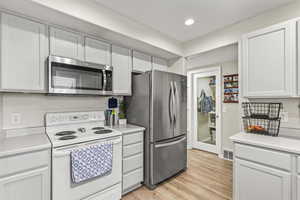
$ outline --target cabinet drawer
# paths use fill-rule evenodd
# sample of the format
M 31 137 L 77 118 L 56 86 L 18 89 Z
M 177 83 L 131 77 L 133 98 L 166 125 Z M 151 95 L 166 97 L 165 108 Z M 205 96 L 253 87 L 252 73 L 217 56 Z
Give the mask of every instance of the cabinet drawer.
M 0 176 L 4 176 L 10 174 L 15 173 L 42 166 L 47 166 L 49 163 L 50 156 L 50 152 L 48 151 L 38 151 L 40 152 L 35 152 L 31 153 L 23 154 L 1 158 L 0 159 Z
M 123 136 L 123 145 L 127 145 L 136 143 L 144 141 L 143 140 L 143 132 L 136 132 L 138 133 L 134 133 L 126 135 Z
M 142 143 L 138 143 L 126 146 L 123 147 L 123 157 L 125 158 L 129 156 L 136 155 L 134 154 L 142 153 L 143 151 L 143 143 L 141 142 Z
M 143 169 L 141 168 L 139 169 L 138 169 L 127 174 L 123 176 L 123 192 L 136 185 L 141 183 L 143 180 Z
M 124 174 L 129 172 L 133 170 L 138 168 L 143 167 L 143 154 L 139 154 L 137 155 L 123 159 L 123 172 Z
M 268 150 L 256 147 L 248 146 L 249 145 L 236 144 L 235 147 L 235 155 L 236 157 L 256 162 L 282 169 L 289 171 L 291 170 L 291 156 L 288 154 L 280 152 Z

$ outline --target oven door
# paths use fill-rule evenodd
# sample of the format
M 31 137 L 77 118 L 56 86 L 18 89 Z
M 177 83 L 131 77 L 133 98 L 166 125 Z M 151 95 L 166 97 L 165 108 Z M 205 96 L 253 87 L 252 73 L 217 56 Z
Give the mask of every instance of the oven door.
M 121 188 L 122 164 L 122 137 L 116 137 L 104 140 L 100 140 L 94 141 L 87 143 L 54 149 L 52 155 L 52 190 L 53 200 L 75 200 L 84 199 L 96 193 L 104 190 L 112 186 L 119 184 Z M 71 168 L 70 151 L 79 148 L 90 145 L 100 144 L 104 141 L 113 141 L 113 167 L 111 173 L 105 176 L 100 177 L 89 180 L 79 184 L 74 184 L 72 181 L 71 172 Z M 120 189 L 116 191 L 122 191 Z M 120 193 L 120 199 L 121 197 L 121 192 Z
M 49 82 L 49 93 L 74 94 L 81 94 L 104 95 L 111 94 L 112 90 L 108 91 L 107 89 L 109 77 L 107 77 L 110 67 L 108 66 L 91 63 L 83 62 L 77 60 L 60 57 L 54 56 L 49 56 L 49 66 L 48 70 Z

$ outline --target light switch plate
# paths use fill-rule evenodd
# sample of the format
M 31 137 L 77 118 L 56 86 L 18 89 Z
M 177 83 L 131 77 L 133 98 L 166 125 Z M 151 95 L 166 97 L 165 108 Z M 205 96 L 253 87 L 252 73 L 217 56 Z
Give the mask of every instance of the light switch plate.
M 11 115 L 11 124 L 16 125 L 21 123 L 21 114 L 19 113 L 14 113 L 12 114 Z
M 281 121 L 286 123 L 287 121 L 288 123 L 288 112 L 281 112 L 280 117 L 281 117 Z

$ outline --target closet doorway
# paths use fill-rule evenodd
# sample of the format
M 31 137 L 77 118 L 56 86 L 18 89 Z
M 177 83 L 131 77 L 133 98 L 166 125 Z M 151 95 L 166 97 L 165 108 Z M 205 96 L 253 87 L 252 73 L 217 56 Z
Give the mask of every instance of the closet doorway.
M 221 104 L 221 72 L 220 67 L 214 67 L 209 70 L 206 69 L 205 71 L 196 73 L 193 76 L 193 99 L 194 105 L 192 111 L 194 115 L 193 119 L 193 148 L 194 148 L 214 153 L 219 154 L 220 147 L 221 143 Z

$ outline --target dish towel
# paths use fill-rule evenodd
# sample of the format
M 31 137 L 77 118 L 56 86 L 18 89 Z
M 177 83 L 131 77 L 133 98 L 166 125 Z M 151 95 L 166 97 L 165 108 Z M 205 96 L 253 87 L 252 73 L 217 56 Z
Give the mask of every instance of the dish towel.
M 71 169 L 72 179 L 73 183 L 79 183 L 99 176 L 103 176 L 110 173 L 112 169 L 113 155 L 113 143 L 102 143 L 104 144 L 99 144 L 71 151 L 70 158 L 71 156 Z

